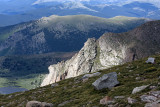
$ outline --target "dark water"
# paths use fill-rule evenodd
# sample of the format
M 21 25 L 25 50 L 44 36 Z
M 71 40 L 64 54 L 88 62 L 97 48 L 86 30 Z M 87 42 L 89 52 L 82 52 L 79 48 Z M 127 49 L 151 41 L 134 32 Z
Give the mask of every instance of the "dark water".
M 27 91 L 27 89 L 18 87 L 4 87 L 0 88 L 0 94 L 9 94 L 17 92 Z

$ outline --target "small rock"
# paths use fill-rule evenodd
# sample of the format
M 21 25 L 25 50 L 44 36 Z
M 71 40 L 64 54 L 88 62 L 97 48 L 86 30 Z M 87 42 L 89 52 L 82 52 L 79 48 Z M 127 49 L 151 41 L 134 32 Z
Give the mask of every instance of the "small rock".
M 136 80 L 141 80 L 141 77 L 136 77 Z
M 109 97 L 108 96 L 104 97 L 104 98 L 100 100 L 100 104 L 105 105 L 110 105 L 116 102 L 114 101 Z
M 145 107 L 160 107 L 160 104 L 153 102 L 154 103 L 149 103 L 145 104 Z
M 44 102 L 42 102 L 42 107 L 53 107 L 53 104 Z
M 148 95 L 143 95 L 139 98 L 141 98 L 141 101 L 151 103 L 156 101 L 158 99 L 154 96 Z
M 138 93 L 139 92 L 147 88 L 149 85 L 144 85 L 146 86 L 137 87 L 133 89 L 132 94 Z
M 80 80 L 78 80 L 73 83 L 77 84 L 80 83 Z
M 126 107 L 131 107 L 131 105 L 127 105 Z
M 133 72 L 133 70 L 129 70 L 129 72 Z
M 12 98 L 13 96 L 14 95 L 10 95 L 9 97 L 8 95 L 8 98 Z
M 89 100 L 88 104 L 92 104 L 94 102 L 90 101 Z
M 100 78 L 98 79 L 93 83 L 92 84 L 95 88 L 96 90 L 100 90 L 105 88 L 109 88 L 110 89 L 119 84 L 119 81 L 117 81 L 117 73 L 115 72 L 111 72 L 113 73 L 109 73 L 104 75 Z
M 127 99 L 129 104 L 133 104 L 137 102 L 137 100 L 129 97 Z
M 83 82 L 84 83 L 88 81 L 88 78 L 86 78 L 82 80 Z
M 62 88 L 65 90 L 68 88 L 65 86 Z
M 124 99 L 126 97 L 124 96 L 115 96 L 114 99 Z
M 29 101 L 26 106 L 27 107 L 53 107 L 53 104 L 44 102 L 34 101 Z
M 97 73 L 90 74 L 86 74 L 81 78 L 83 79 L 93 77 L 101 75 L 101 73 L 99 72 L 95 72 Z
M 106 107 L 116 107 L 113 105 L 109 105 Z
M 155 62 L 155 58 L 150 57 L 149 59 L 148 57 L 148 61 L 147 59 L 146 63 L 150 63 L 154 64 Z
M 52 89 L 53 88 L 59 85 L 57 84 L 59 83 L 54 83 L 52 84 L 51 85 Z
M 52 92 L 52 94 L 55 94 L 57 92 Z
M 69 81 L 69 85 L 72 85 L 74 83 L 70 82 Z
M 73 84 L 72 88 L 76 88 L 78 86 L 74 85 Z
M 154 96 L 160 98 L 160 91 L 151 91 L 153 92 L 149 92 L 149 94 Z
M 62 103 L 57 106 L 63 106 L 71 102 L 72 101 L 66 101 Z
M 158 87 L 156 86 L 151 86 L 148 88 L 152 89 L 156 89 Z
M 78 86 L 78 88 L 81 88 L 83 86 Z

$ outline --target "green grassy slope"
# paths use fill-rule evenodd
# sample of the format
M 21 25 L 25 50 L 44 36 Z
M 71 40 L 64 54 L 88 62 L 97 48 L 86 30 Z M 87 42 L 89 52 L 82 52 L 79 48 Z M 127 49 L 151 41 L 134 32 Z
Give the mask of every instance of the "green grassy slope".
M 124 64 L 122 65 L 116 66 L 112 68 L 100 71 L 98 71 L 102 73 L 99 77 L 95 77 L 89 78 L 90 79 L 86 82 L 82 82 L 81 79 L 83 75 L 78 77 L 72 78 L 58 82 L 59 86 L 53 88 L 49 85 L 45 87 L 38 88 L 25 92 L 21 93 L 17 93 L 9 95 L 1 95 L 0 98 L 0 106 L 5 105 L 5 107 L 22 107 L 26 105 L 27 101 L 35 100 L 39 101 L 53 103 L 56 107 L 57 105 L 69 100 L 69 103 L 65 104 L 64 107 L 83 107 L 81 106 L 92 107 L 94 106 L 105 107 L 99 103 L 100 99 L 101 99 L 107 95 L 112 98 L 116 96 L 123 96 L 126 98 L 116 100 L 115 104 L 118 104 L 118 107 L 124 107 L 128 105 L 127 98 L 130 97 L 137 99 L 137 103 L 136 103 L 130 106 L 133 107 L 143 107 L 144 105 L 145 104 L 140 101 L 140 96 L 150 91 L 156 90 L 160 90 L 160 85 L 158 84 L 160 81 L 159 77 L 160 75 L 160 55 L 155 55 L 154 58 L 156 58 L 156 63 L 154 64 L 148 64 L 144 62 L 148 59 L 146 58 L 133 62 Z M 120 84 L 112 89 L 113 90 L 106 89 L 99 91 L 95 90 L 91 84 L 97 79 L 103 75 L 108 73 L 110 72 L 117 72 L 118 74 L 118 80 Z M 156 88 L 154 89 L 150 89 L 148 88 L 141 92 L 137 93 L 133 95 L 131 94 L 133 89 L 136 87 L 142 86 L 143 85 L 147 85 L 156 86 Z M 137 81 L 136 77 L 140 77 L 142 79 L 138 80 Z

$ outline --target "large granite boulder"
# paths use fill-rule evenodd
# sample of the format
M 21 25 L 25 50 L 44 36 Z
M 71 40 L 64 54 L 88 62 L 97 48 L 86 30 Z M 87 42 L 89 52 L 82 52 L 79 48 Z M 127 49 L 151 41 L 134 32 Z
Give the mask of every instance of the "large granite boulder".
M 111 72 L 113 73 L 109 73 L 104 75 L 93 83 L 92 84 L 95 88 L 96 90 L 100 90 L 105 88 L 109 88 L 110 89 L 119 84 L 119 81 L 117 79 L 117 73 L 115 72 Z

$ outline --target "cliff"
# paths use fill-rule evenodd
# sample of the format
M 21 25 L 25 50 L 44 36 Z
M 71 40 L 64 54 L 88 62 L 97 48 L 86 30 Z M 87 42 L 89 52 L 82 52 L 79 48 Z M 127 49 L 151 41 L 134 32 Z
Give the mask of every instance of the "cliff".
M 160 33 L 158 29 L 160 29 L 160 21 L 152 21 L 154 22 L 149 22 L 131 31 L 124 33 L 107 33 L 102 36 L 97 40 L 93 38 L 89 39 L 88 40 L 84 45 L 84 47 L 75 55 L 69 60 L 65 61 L 66 62 L 61 62 L 55 65 L 51 65 L 49 68 L 49 73 L 43 81 L 41 85 L 42 86 L 43 86 L 57 82 L 61 80 L 73 77 L 75 77 L 82 74 L 87 73 L 93 72 L 111 67 L 117 65 L 124 64 L 122 63 L 128 62 L 151 55 L 158 53 L 159 53 L 160 49 L 160 46 L 157 44 L 160 44 L 160 37 L 159 35 Z

